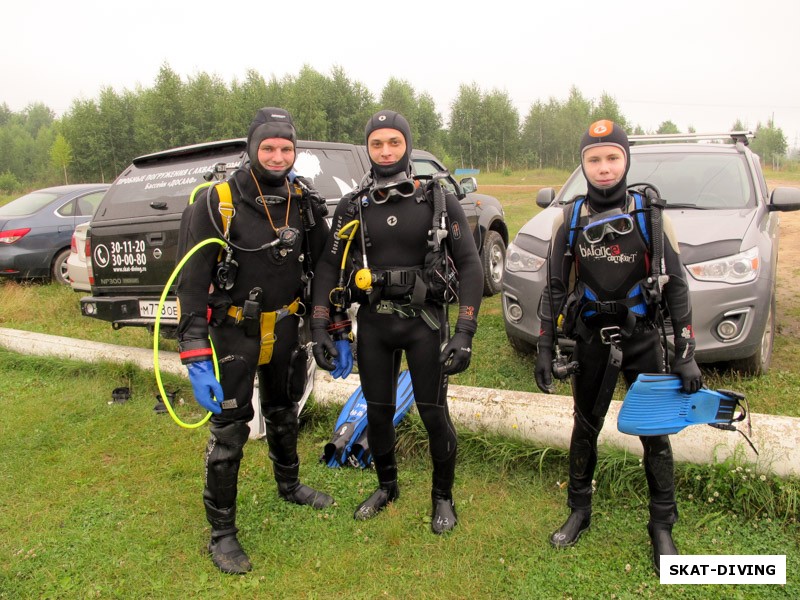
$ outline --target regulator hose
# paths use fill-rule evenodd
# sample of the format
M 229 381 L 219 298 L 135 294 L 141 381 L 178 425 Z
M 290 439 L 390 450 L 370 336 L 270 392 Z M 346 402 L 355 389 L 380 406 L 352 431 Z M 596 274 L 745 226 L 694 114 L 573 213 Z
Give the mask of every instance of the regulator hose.
M 158 348 L 161 314 L 169 291 L 174 281 L 188 260 L 200 249 L 209 244 L 216 243 L 224 247 L 228 245 L 224 240 L 217 238 L 208 238 L 196 244 L 181 260 L 176 266 L 163 289 L 157 308 L 154 330 L 153 356 L 155 377 L 161 397 L 172 419 L 180 426 L 187 429 L 197 428 L 205 424 L 210 418 L 212 414 L 209 410 L 204 418 L 193 424 L 186 423 L 178 417 L 170 403 L 161 378 Z M 212 355 L 216 379 L 219 380 L 219 369 L 217 359 L 212 345 Z
M 339 308 L 344 308 L 340 301 L 335 299 L 335 297 L 344 294 L 344 279 L 347 260 L 352 242 L 356 236 L 360 223 L 358 219 L 354 219 L 341 227 L 336 233 L 337 239 L 347 240 L 344 249 L 340 265 L 338 282 L 336 287 L 331 291 L 329 297 L 333 305 Z M 364 269 L 361 269 L 356 276 L 357 280 Z M 368 268 L 365 272 L 369 276 Z

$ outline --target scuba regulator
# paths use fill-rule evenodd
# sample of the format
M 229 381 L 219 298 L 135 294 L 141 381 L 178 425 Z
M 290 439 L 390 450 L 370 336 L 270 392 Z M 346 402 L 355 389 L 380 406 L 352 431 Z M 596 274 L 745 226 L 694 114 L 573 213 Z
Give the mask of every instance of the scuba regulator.
M 561 349 L 559 344 L 555 344 L 555 356 L 552 363 L 552 372 L 554 377 L 560 380 L 564 380 L 573 375 L 578 374 L 579 370 L 579 363 L 562 354 Z

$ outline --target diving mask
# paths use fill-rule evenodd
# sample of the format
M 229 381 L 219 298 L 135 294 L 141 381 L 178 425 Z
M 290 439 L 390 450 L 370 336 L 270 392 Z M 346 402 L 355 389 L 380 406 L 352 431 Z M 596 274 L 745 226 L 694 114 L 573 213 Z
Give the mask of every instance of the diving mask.
M 589 243 L 594 244 L 600 243 L 610 234 L 617 236 L 621 235 L 625 235 L 633 231 L 634 227 L 633 219 L 630 214 L 622 213 L 620 209 L 613 209 L 615 210 L 605 212 L 598 215 L 583 228 L 583 233 L 584 237 Z
M 391 199 L 407 198 L 414 196 L 416 190 L 416 186 L 413 179 L 405 179 L 400 181 L 394 182 L 381 186 L 377 186 L 370 189 L 369 194 L 371 200 L 377 204 L 381 204 Z

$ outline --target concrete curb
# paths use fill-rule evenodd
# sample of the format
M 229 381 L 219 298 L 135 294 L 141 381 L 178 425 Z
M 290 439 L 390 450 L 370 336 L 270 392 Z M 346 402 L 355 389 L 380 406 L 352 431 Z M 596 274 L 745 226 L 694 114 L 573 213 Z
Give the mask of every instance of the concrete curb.
M 457 424 L 471 430 L 483 430 L 528 440 L 543 445 L 568 449 L 572 426 L 572 397 L 450 385 L 448 397 L 451 415 Z M 751 415 L 753 430 L 751 439 L 761 455 L 757 457 L 739 434 L 698 426 L 688 427 L 671 438 L 676 460 L 708 464 L 720 461 L 737 453 L 762 471 L 784 476 L 800 476 L 800 418 L 755 413 Z M 4 328 L 0 328 L 0 345 L 23 354 L 48 355 L 92 362 L 131 362 L 144 369 L 153 369 L 152 350 L 120 346 Z M 320 403 L 341 405 L 360 385 L 358 375 L 351 375 L 346 381 L 334 380 L 328 374 L 318 369 L 315 376 L 314 399 Z M 641 457 L 641 444 L 637 438 L 619 433 L 614 426 L 622 402 L 613 401 L 599 443 L 624 449 Z M 160 367 L 163 372 L 186 375 L 176 352 L 160 352 Z

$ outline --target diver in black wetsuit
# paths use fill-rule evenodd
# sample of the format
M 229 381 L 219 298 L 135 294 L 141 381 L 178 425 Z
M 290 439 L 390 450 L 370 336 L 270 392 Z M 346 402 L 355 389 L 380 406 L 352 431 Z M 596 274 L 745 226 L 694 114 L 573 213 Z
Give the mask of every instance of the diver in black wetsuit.
M 568 497 L 571 516 L 550 538 L 551 544 L 559 548 L 573 545 L 590 525 L 593 475 L 597 460 L 597 441 L 619 371 L 629 387 L 640 373 L 659 373 L 665 369 L 657 322 L 657 300 L 647 300 L 654 297 L 651 276 L 652 245 L 646 242 L 651 210 L 659 210 L 663 221 L 663 274 L 669 277 L 662 290 L 673 325 L 675 354 L 670 371 L 681 377 L 683 389 L 691 393 L 702 388 L 702 377 L 694 358 L 695 342 L 691 322 L 691 306 L 675 233 L 668 218 L 660 209 L 636 209 L 636 199 L 628 192 L 626 178 L 631 163 L 627 134 L 617 125 L 606 120 L 593 123 L 581 140 L 581 165 L 588 184 L 587 196 L 567 205 L 554 223 L 548 259 L 548 281 L 542 297 L 542 327 L 539 339 L 535 375 L 538 388 L 547 393 L 553 392 L 553 347 L 556 334 L 553 315 L 564 315 L 564 331 L 577 339 L 573 357 L 578 371 L 572 374 L 574 425 L 571 437 Z M 640 437 L 644 451 L 644 466 L 650 497 L 648 530 L 653 544 L 655 570 L 659 572 L 661 555 L 678 554 L 670 534 L 678 516 L 675 494 L 673 458 L 668 436 Z M 621 350 L 621 364 L 608 359 L 616 349 Z M 570 274 L 576 280 L 570 295 Z
M 371 290 L 367 293 L 356 291 L 352 298 L 360 303 L 357 315 L 357 359 L 363 392 L 367 403 L 368 441 L 373 457 L 380 487 L 355 510 L 355 519 L 370 519 L 399 496 L 395 455 L 395 389 L 404 350 L 409 367 L 417 408 L 428 434 L 433 465 L 432 492 L 432 529 L 436 534 L 451 530 L 457 524 L 452 493 L 455 470 L 457 438 L 448 410 L 446 398 L 448 375 L 464 371 L 469 365 L 482 289 L 482 272 L 478 252 L 458 199 L 433 183 L 410 179 L 412 142 L 409 124 L 402 115 L 386 109 L 375 114 L 366 125 L 366 139 L 372 168 L 364 187 L 341 199 L 335 212 L 329 242 L 317 267 L 313 295 L 312 333 L 316 363 L 327 370 L 338 369 L 349 347 L 341 334 L 348 327 L 342 316 L 347 303 L 341 297 L 354 275 L 350 265 L 336 282 L 347 245 L 337 232 L 357 218 L 371 274 Z M 459 277 L 459 314 L 453 337 L 449 339 L 443 298 L 433 290 L 446 268 L 426 269 L 426 256 L 433 267 L 438 260 L 428 253 L 436 194 L 444 201 L 449 219 L 445 244 Z
M 297 403 L 305 389 L 307 353 L 298 343 L 298 316 L 306 274 L 303 263 L 309 252 L 314 259 L 321 254 L 328 232 L 323 201 L 291 171 L 295 158 L 296 133 L 289 113 L 276 107 L 259 109 L 249 128 L 247 150 L 249 159 L 224 183 L 218 184 L 185 211 L 181 223 L 179 255 L 204 239 L 227 236 L 230 242 L 231 256 L 214 243 L 203 247 L 186 263 L 177 286 L 180 309 L 178 336 L 181 360 L 186 363 L 197 402 L 214 413 L 210 421 L 210 437 L 205 456 L 205 487 L 203 495 L 207 518 L 211 526 L 210 554 L 215 565 L 226 573 L 245 573 L 252 567 L 236 536 L 235 520 L 238 472 L 254 411 L 251 401 L 256 373 L 259 378 L 259 393 L 273 468 L 280 496 L 290 502 L 322 508 L 332 505 L 334 499 L 299 482 Z M 220 383 L 214 376 L 209 333 L 219 362 Z M 225 203 L 220 200 L 227 195 L 232 204 L 230 223 L 227 229 Z

